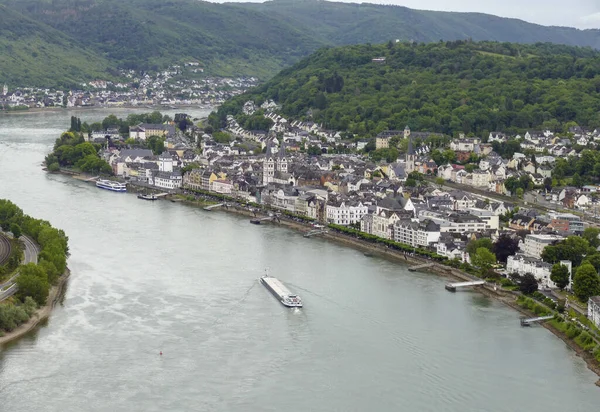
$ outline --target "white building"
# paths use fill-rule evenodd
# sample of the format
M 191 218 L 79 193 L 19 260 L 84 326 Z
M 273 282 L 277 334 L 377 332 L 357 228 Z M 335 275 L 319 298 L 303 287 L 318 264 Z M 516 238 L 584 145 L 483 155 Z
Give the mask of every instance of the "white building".
M 326 206 L 326 212 L 327 222 L 339 225 L 351 225 L 360 222 L 362 217 L 368 213 L 368 207 L 360 202 L 346 201 L 330 201 Z
M 148 180 L 149 184 L 162 189 L 173 190 L 181 187 L 182 183 L 182 178 L 181 174 L 179 170 L 175 170 L 170 172 L 160 171 L 158 172 Z
M 163 152 L 159 158 L 159 162 L 158 163 L 160 172 L 169 172 L 167 173 L 173 172 L 173 159 L 169 152 L 165 151 L 166 152 Z
M 393 227 L 393 240 L 397 242 L 409 245 L 415 247 L 428 247 L 437 242 L 440 237 L 440 226 L 431 220 L 423 221 L 423 222 L 407 220 L 396 221 Z
M 522 276 L 530 272 L 536 279 L 541 287 L 542 288 L 557 288 L 556 284 L 550 279 L 552 266 L 554 266 L 539 259 L 526 256 L 522 254 L 518 254 L 513 256 L 509 256 L 507 260 L 507 271 L 509 274 L 516 273 Z
M 564 239 L 562 236 L 554 235 L 537 235 L 531 234 L 526 236 L 524 243 L 521 244 L 521 249 L 523 253 L 527 256 L 533 257 L 539 259 L 545 247 L 553 244 Z
M 226 179 L 215 179 L 209 183 L 210 187 L 209 191 L 221 194 L 231 194 L 233 191 L 233 185 L 231 181 Z
M 499 216 L 493 212 L 488 210 L 483 209 L 471 208 L 469 211 L 470 214 L 475 216 L 485 223 L 485 229 L 499 230 Z
M 588 319 L 592 321 L 597 327 L 600 327 L 600 296 L 593 296 L 595 297 L 590 297 L 588 303 Z

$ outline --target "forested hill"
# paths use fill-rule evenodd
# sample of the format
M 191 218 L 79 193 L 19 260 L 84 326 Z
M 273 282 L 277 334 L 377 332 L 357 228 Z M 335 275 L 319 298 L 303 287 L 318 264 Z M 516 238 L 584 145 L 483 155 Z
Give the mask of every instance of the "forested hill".
M 543 42 L 600 48 L 600 30 L 581 30 L 563 27 L 549 27 L 530 23 L 516 19 L 504 18 L 482 13 L 469 13 L 416 10 L 400 6 L 371 4 L 367 3 L 345 3 L 317 0 L 275 0 L 262 3 L 246 3 L 247 8 L 263 11 L 271 16 L 276 16 L 319 37 L 325 42 L 337 45 L 345 45 L 365 43 L 381 43 L 391 39 L 412 40 L 419 42 L 436 42 L 440 40 L 465 40 L 470 38 L 475 41 L 489 40 L 504 42 L 529 43 Z
M 386 129 L 403 129 L 407 124 L 414 130 L 443 132 L 449 134 L 460 132 L 518 131 L 542 127 L 559 131 L 571 120 L 585 126 L 600 127 L 600 53 L 589 49 L 547 44 L 523 45 L 504 43 L 455 41 L 425 44 L 395 43 L 347 46 L 320 50 L 281 73 L 262 86 L 227 102 L 211 118 L 214 127 L 223 125 L 227 114 L 239 114 L 244 101 L 253 100 L 259 104 L 268 99 L 273 99 L 282 105 L 281 113 L 291 118 L 310 119 L 332 129 L 346 130 L 359 135 L 374 135 Z
M 215 3 L 191 0 L 0 0 L 0 83 L 7 82 L 12 86 L 62 83 L 108 76 L 108 68 L 151 70 L 192 61 L 202 64 L 207 74 L 227 76 L 252 75 L 265 79 L 322 47 L 370 42 L 379 43 L 397 39 L 424 42 L 463 39 L 505 41 L 525 43 L 546 42 L 600 48 L 600 31 L 541 26 L 518 20 L 473 13 L 453 13 L 412 10 L 404 7 L 330 2 L 315 0 L 279 0 L 262 3 Z

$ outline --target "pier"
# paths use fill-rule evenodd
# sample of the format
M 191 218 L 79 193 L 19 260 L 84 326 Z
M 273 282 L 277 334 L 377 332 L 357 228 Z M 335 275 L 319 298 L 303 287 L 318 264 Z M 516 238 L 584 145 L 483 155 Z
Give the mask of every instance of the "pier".
M 270 217 L 256 218 L 252 219 L 251 218 L 250 223 L 259 225 L 260 224 L 263 222 L 271 221 L 275 221 L 275 220 L 279 221 L 279 218 L 276 216 L 268 216 Z
M 410 267 L 407 269 L 411 272 L 414 272 L 420 270 L 428 268 L 435 266 L 435 263 L 426 263 L 419 265 Z
M 204 207 L 203 209 L 207 211 L 209 211 L 215 209 L 219 207 L 224 206 L 224 203 L 218 203 L 220 204 L 216 204 Z
M 457 288 L 466 287 L 480 286 L 485 284 L 486 282 L 483 280 L 478 280 L 474 281 L 464 282 L 452 283 L 446 284 L 445 288 L 449 291 L 454 292 L 455 292 Z
M 520 322 L 522 327 L 530 326 L 535 323 L 537 323 L 552 319 L 554 318 L 553 314 L 548 316 L 544 316 L 532 318 L 529 318 L 521 317 Z
M 324 229 L 317 229 L 304 233 L 304 237 L 308 238 L 319 235 L 328 233 L 328 230 Z

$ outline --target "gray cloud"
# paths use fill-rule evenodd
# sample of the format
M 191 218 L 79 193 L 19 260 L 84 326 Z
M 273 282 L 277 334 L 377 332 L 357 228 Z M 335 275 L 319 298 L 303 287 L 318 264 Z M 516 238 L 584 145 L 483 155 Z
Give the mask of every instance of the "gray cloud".
M 581 28 L 600 28 L 600 1 L 595 0 L 461 0 L 361 0 L 335 0 L 346 2 L 365 2 L 381 4 L 394 4 L 419 9 L 467 12 L 478 12 L 492 14 L 504 17 L 517 18 L 538 24 L 566 26 Z M 261 1 L 259 0 L 243 0 L 247 1 Z

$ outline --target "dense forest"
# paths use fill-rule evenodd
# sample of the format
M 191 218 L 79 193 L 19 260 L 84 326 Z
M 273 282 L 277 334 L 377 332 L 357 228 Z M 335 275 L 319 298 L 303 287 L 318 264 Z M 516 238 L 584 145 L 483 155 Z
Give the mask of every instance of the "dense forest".
M 280 0 L 261 3 L 228 3 L 222 4 L 192 0 L 60 0 L 0 0 L 0 83 L 7 83 L 11 86 L 38 86 L 73 85 L 80 81 L 102 77 L 108 79 L 115 78 L 119 69 L 155 70 L 190 61 L 200 62 L 208 74 L 225 76 L 252 75 L 267 79 L 321 47 L 369 42 L 378 43 L 393 40 L 428 42 L 463 39 L 505 41 L 528 43 L 547 41 L 559 44 L 600 47 L 600 31 L 541 26 L 522 21 L 475 13 L 452 13 L 414 10 L 397 6 L 340 3 L 312 0 Z
M 484 134 L 494 131 L 521 131 L 539 128 L 562 131 L 569 122 L 600 128 L 600 53 L 591 49 L 547 44 L 521 45 L 508 43 L 455 41 L 424 44 L 393 42 L 377 45 L 360 45 L 322 49 L 279 74 L 269 82 L 229 101 L 210 117 L 213 127 L 222 127 L 227 114 L 239 115 L 244 101 L 253 100 L 259 105 L 268 98 L 282 104 L 282 115 L 321 123 L 327 128 L 348 131 L 360 136 L 372 136 L 386 129 L 403 129 L 407 124 L 414 130 L 439 132 L 452 135 L 458 132 Z M 372 59 L 386 59 L 378 62 Z

